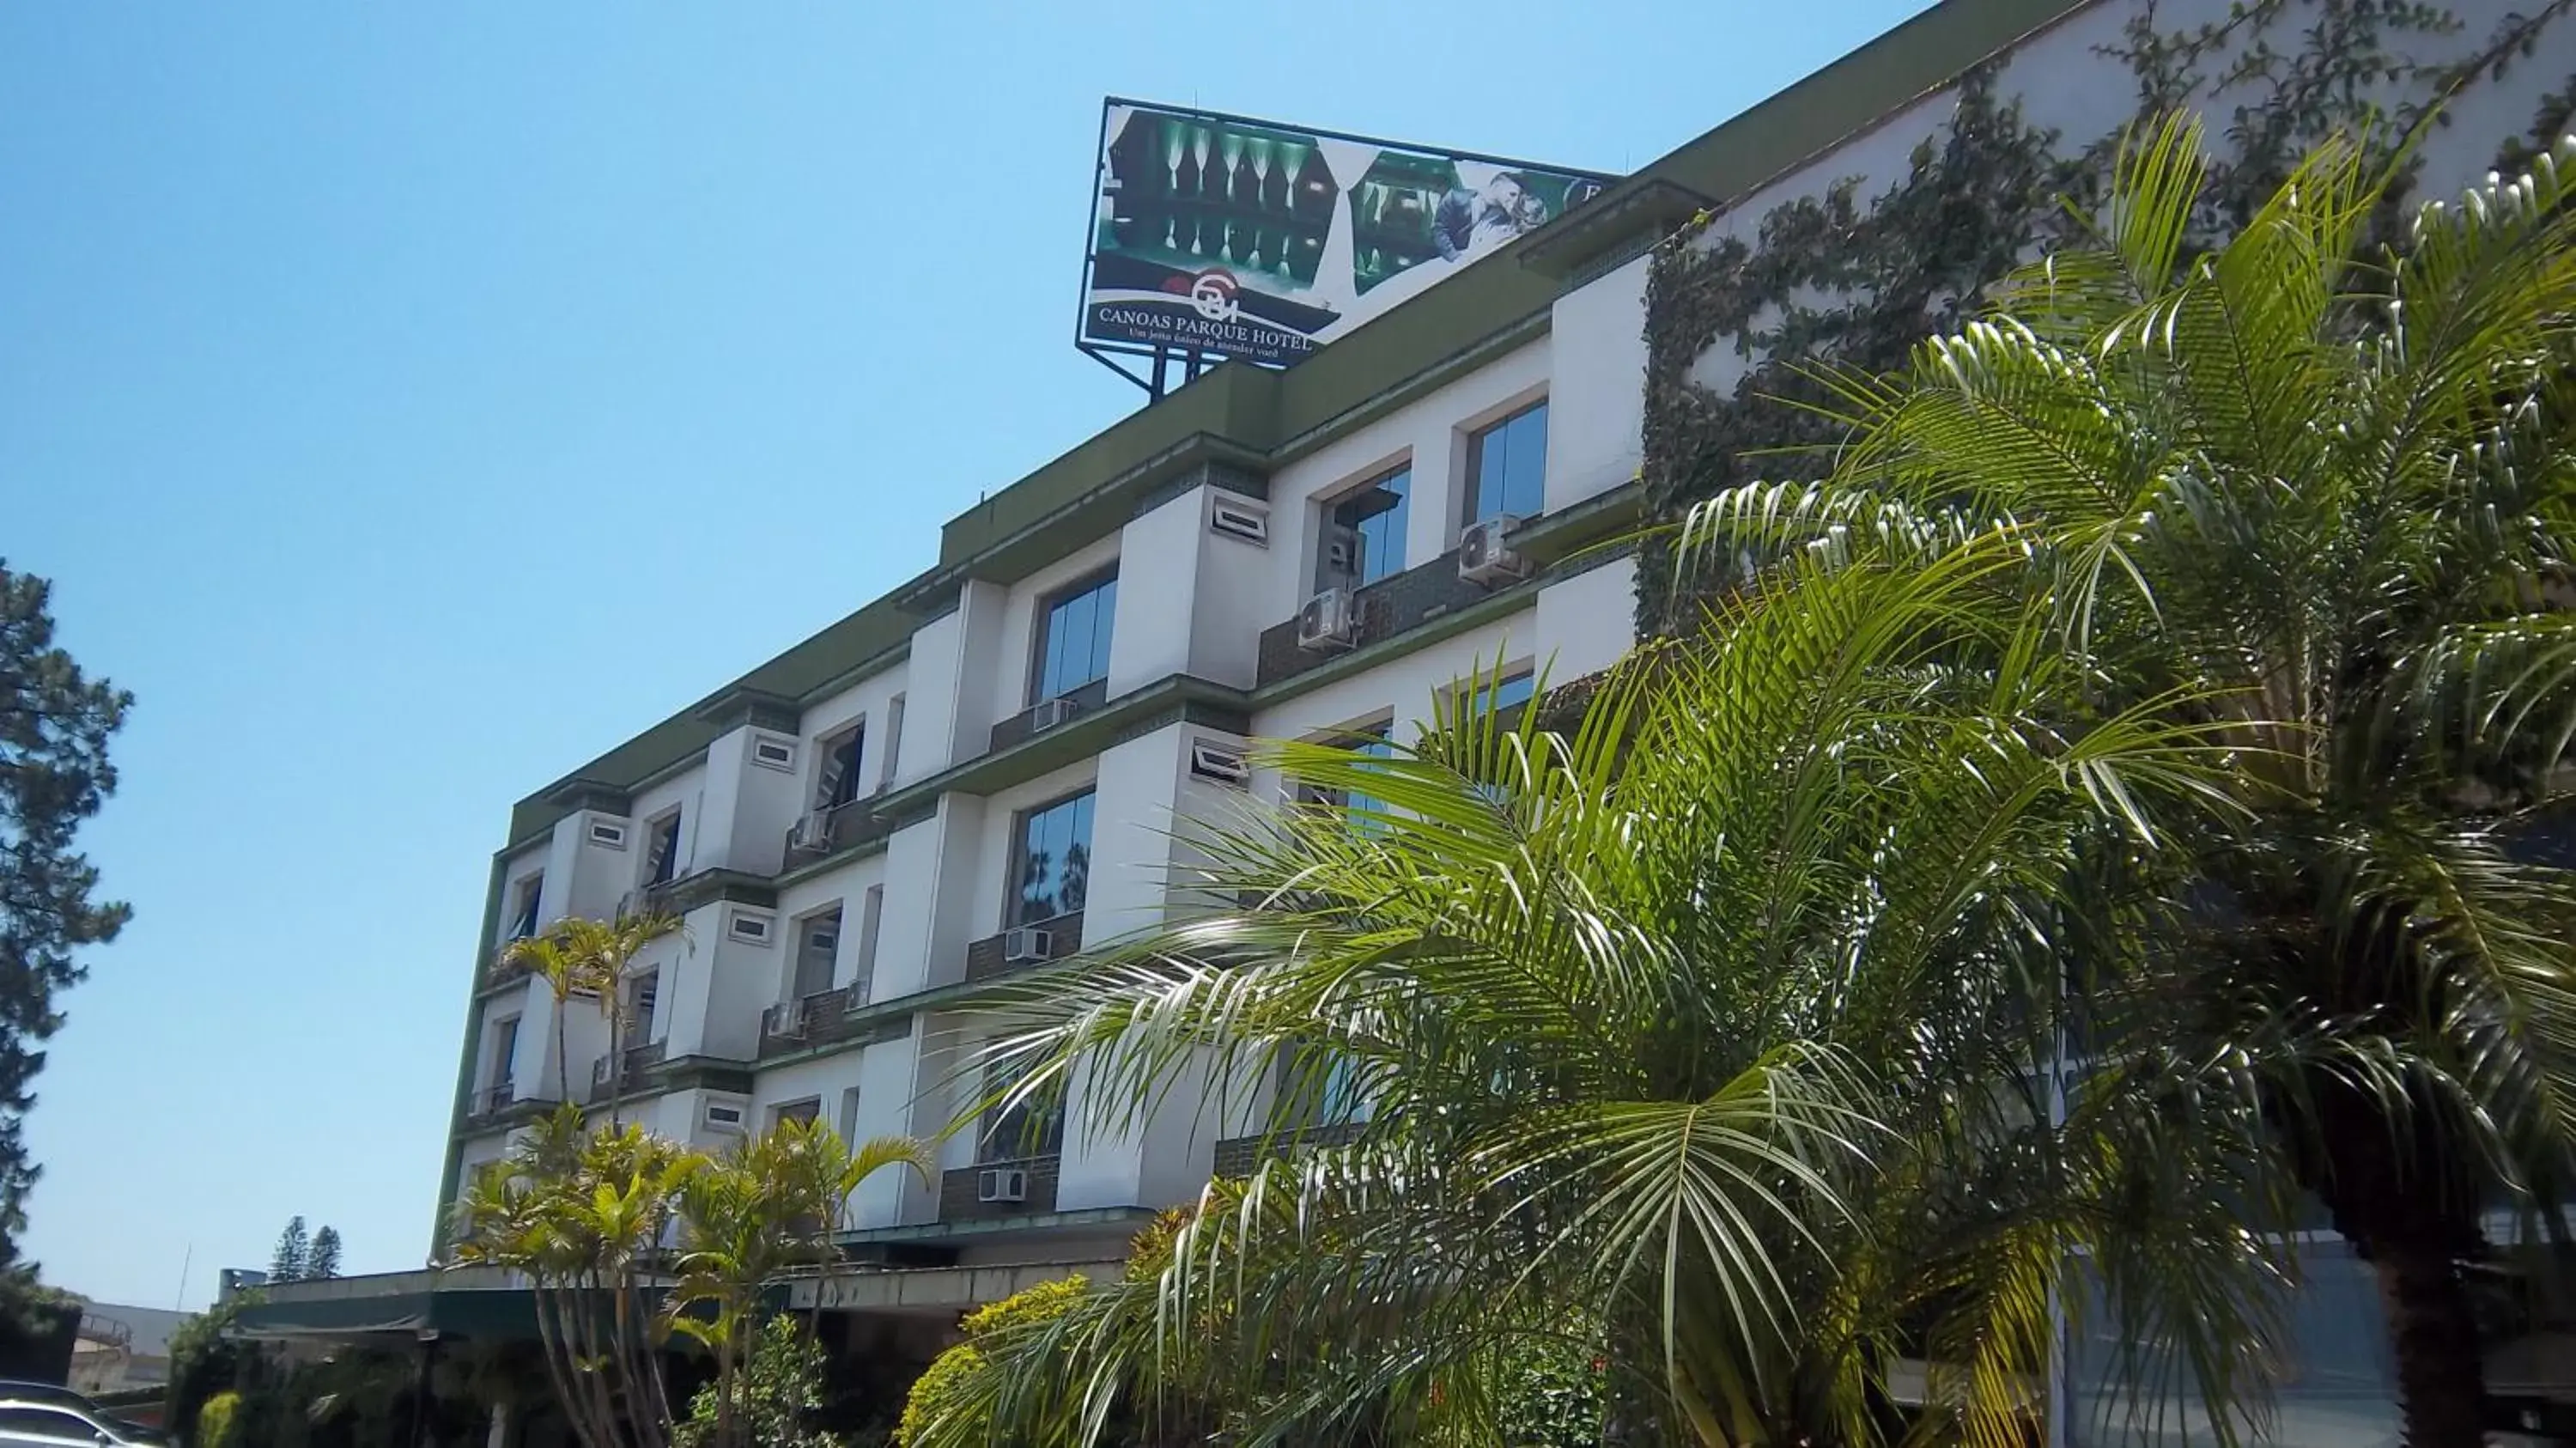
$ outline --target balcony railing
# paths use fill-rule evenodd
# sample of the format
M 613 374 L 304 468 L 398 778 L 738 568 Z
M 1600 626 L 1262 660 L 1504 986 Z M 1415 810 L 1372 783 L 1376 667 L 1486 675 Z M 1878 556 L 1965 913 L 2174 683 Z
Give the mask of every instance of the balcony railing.
M 865 981 L 808 995 L 770 1011 L 764 1016 L 759 1053 L 765 1058 L 814 1045 L 847 1039 L 865 1032 L 869 1028 L 849 1018 L 868 1003 L 868 985 Z
M 1452 552 L 1356 589 L 1357 628 L 1351 646 L 1359 647 L 1391 638 L 1488 597 L 1488 587 L 1459 577 L 1457 552 Z M 1328 662 L 1334 654 L 1305 648 L 1298 643 L 1298 622 L 1294 617 L 1261 632 L 1257 646 L 1256 681 L 1264 687 Z
M 657 1041 L 625 1048 L 614 1057 L 605 1054 L 593 1062 L 588 1102 L 597 1102 L 615 1095 L 631 1094 L 639 1089 L 650 1069 L 665 1059 L 667 1042 Z
M 882 838 L 892 832 L 892 821 L 874 811 L 875 797 L 852 800 L 809 814 L 788 830 L 785 853 L 790 868 Z
M 504 1081 L 477 1088 L 468 1103 L 468 1118 L 482 1123 L 517 1113 L 537 1114 L 551 1109 L 556 1103 L 554 1092 L 538 1091 L 522 1094 L 516 1083 Z
M 1104 677 L 1082 685 L 1059 697 L 1043 700 L 995 725 L 989 739 L 988 752 L 998 753 L 1102 706 L 1107 700 L 1107 681 Z
M 1081 949 L 1083 913 L 1073 912 L 1018 928 L 1044 933 L 1045 949 L 1041 956 L 1031 959 L 1012 959 L 1009 949 L 1011 938 L 1018 930 L 1003 932 L 968 945 L 963 979 L 970 982 L 992 979 L 1023 969 L 1073 955 Z
M 943 1222 L 1045 1214 L 1055 1212 L 1061 1163 L 1060 1152 L 1043 1155 L 1002 1160 L 942 1172 L 940 1183 L 939 1219 Z M 1016 1200 L 985 1200 L 987 1173 L 1018 1173 L 1006 1184 L 1020 1189 Z
M 1269 1133 L 1219 1139 L 1214 1145 L 1213 1176 L 1238 1179 L 1249 1176 L 1263 1160 L 1290 1157 L 1305 1149 L 1341 1145 L 1356 1140 L 1363 1123 L 1347 1122 L 1324 1126 L 1312 1126 Z

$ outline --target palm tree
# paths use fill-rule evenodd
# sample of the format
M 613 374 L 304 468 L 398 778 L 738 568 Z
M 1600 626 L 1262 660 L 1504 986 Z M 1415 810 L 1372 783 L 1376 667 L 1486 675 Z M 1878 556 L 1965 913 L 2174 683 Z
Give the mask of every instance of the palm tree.
M 545 982 L 553 1000 L 553 1055 L 555 1072 L 562 1100 L 568 1104 L 577 1098 L 569 1076 L 566 1013 L 572 996 L 602 990 L 595 960 L 575 952 L 558 929 L 543 934 L 513 939 L 504 949 L 502 959 L 506 965 L 526 971 Z
M 670 1326 L 706 1344 L 717 1356 L 717 1448 L 742 1448 L 738 1407 L 741 1371 L 761 1320 L 763 1294 L 786 1270 L 822 1260 L 833 1251 L 830 1232 L 842 1220 L 847 1194 L 879 1170 L 900 1165 L 924 1175 L 931 1169 L 925 1148 L 909 1138 L 876 1138 L 851 1150 L 827 1124 L 788 1120 L 692 1174 L 680 1190 L 678 1209 L 685 1245 L 668 1308 Z
M 610 1030 L 608 1053 L 610 1125 L 613 1130 L 621 1121 L 626 1079 L 623 1068 L 624 1038 L 630 1023 L 624 987 L 628 966 L 645 947 L 668 935 L 686 932 L 679 916 L 650 908 L 634 912 L 623 912 L 606 921 L 572 917 L 558 922 L 548 934 L 574 964 L 581 979 L 592 983 Z
M 2032 569 L 2005 591 L 2051 612 L 2054 641 L 2108 706 L 2159 696 L 2175 724 L 2217 730 L 2231 747 L 2230 808 L 2190 835 L 2186 898 L 2075 979 L 2095 1070 L 2079 1096 L 2130 1095 L 2251 1125 L 2249 1172 L 2314 1195 L 2381 1282 L 2409 1442 L 2419 1448 L 2467 1448 L 2482 1441 L 2482 1364 L 2463 1264 L 2486 1248 L 2483 1213 L 2500 1200 L 2554 1210 L 2576 1133 L 2576 891 L 2532 846 L 2564 777 L 2576 714 L 2576 473 L 2568 363 L 2576 329 L 2576 217 L 2561 179 L 2576 138 L 2522 179 L 2490 179 L 2454 205 L 2425 207 L 2393 253 L 2362 258 L 2366 225 L 2387 194 L 2352 143 L 2329 143 L 2223 248 L 2196 251 L 2188 225 L 2207 167 L 2196 125 L 2175 121 L 2132 141 L 2094 245 L 2049 258 L 1996 291 L 1996 316 L 1927 345 L 1898 379 L 1842 378 L 1855 433 L 1832 481 L 1814 489 L 1745 489 L 1707 504 L 1693 530 L 1738 548 L 1832 547 L 1853 536 L 1910 538 L 1936 556 L 1947 539 L 2008 527 L 2031 540 Z
M 707 1166 L 698 1154 L 632 1127 L 619 1131 L 589 1131 L 577 1106 L 566 1104 L 533 1125 L 506 1157 L 478 1174 L 456 1205 L 457 1264 L 497 1266 L 524 1274 L 530 1285 L 541 1343 L 556 1397 L 586 1448 L 669 1448 L 672 1425 L 661 1355 L 664 1327 L 646 1303 L 646 1274 L 660 1249 L 681 1193 Z
M 2087 865 L 2152 851 L 2168 813 L 2195 808 L 2221 763 L 2195 725 L 2093 708 L 2039 613 L 1994 605 L 1994 578 L 2022 567 L 2022 540 L 1991 534 L 1921 566 L 1855 545 L 1831 562 L 1804 558 L 1714 608 L 1703 635 L 1639 655 L 1595 690 L 1570 732 L 1453 710 L 1411 747 L 1270 745 L 1264 758 L 1327 798 L 1354 802 L 1206 830 L 1189 888 L 1247 906 L 1183 922 L 986 996 L 990 1067 L 1012 1084 L 959 1119 L 1061 1089 L 1079 1068 L 1092 1130 L 1130 1132 L 1186 1083 L 1277 1081 L 1262 1128 L 1279 1154 L 1179 1230 L 1167 1269 L 1111 1288 L 1000 1359 L 986 1403 L 919 1441 L 962 1443 L 982 1410 L 1038 1442 L 1094 1442 L 1141 1365 L 1221 1388 L 1229 1442 L 1358 1442 L 1492 1398 L 1494 1363 L 1581 1337 L 1602 1343 L 1621 1436 L 1719 1443 L 1871 1442 L 1895 1429 L 1884 1371 L 1897 1356 L 1940 1358 L 1927 1417 L 1993 1443 L 2022 1433 L 2050 1339 L 2050 1294 L 2067 1248 L 2100 1242 L 2124 1312 L 2205 1369 L 2214 1396 L 2239 1388 L 2231 1345 L 2254 1340 L 2260 1286 L 2212 1191 L 2134 1169 L 2122 1123 L 2096 1112 L 2061 1140 L 2037 1086 L 2054 1045 L 2052 923 L 2121 909 L 2122 872 Z M 2107 1237 L 2120 1220 L 2158 1226 L 2169 1269 L 2151 1274 Z

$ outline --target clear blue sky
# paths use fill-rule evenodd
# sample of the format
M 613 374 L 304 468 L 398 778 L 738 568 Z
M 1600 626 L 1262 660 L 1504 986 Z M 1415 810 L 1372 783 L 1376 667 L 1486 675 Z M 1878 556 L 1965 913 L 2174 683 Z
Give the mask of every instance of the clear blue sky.
M 83 841 L 137 918 L 69 997 L 28 1135 L 44 1170 L 27 1245 L 53 1282 L 111 1301 L 158 1305 L 207 1300 L 219 1265 L 261 1266 L 290 1213 L 342 1229 L 351 1271 L 417 1268 L 426 1250 L 485 873 L 511 802 L 926 566 L 941 522 L 1137 406 L 1141 395 L 1069 346 L 1100 98 L 1111 92 L 1611 171 L 1642 165 L 1923 7 L 1920 0 L 1795 5 L 1562 3 L 934 5 L 113 4 L 25 0 L 0 7 L 0 556 L 53 580 L 64 642 L 140 698 L 115 751 L 123 787 Z

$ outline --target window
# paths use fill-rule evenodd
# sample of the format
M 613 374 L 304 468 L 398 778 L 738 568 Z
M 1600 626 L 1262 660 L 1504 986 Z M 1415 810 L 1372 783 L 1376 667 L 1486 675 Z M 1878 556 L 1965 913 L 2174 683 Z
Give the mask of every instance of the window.
M 1506 712 L 1528 703 L 1534 697 L 1534 674 L 1527 670 L 1505 678 L 1489 689 L 1481 680 L 1466 697 L 1467 708 L 1474 711 Z
M 821 768 L 814 808 L 829 809 L 850 803 L 860 797 L 861 783 L 860 767 L 864 743 L 864 727 L 862 723 L 824 741 L 820 750 Z
M 798 949 L 794 970 L 793 995 L 801 1000 L 831 989 L 840 937 L 842 912 L 837 909 L 805 921 L 800 929 Z
M 845 1142 L 856 1143 L 861 1139 L 859 1133 L 860 1088 L 853 1086 L 842 1090 L 838 1117 L 840 1134 Z
M 515 1055 L 520 1027 L 520 1017 L 512 1016 L 495 1023 L 488 1079 L 490 1085 L 497 1089 L 507 1089 L 513 1085 Z
M 1402 570 L 1405 565 L 1405 543 L 1410 485 L 1410 467 L 1398 469 L 1333 502 L 1328 509 L 1329 528 L 1318 566 L 1318 588 L 1371 583 Z M 1345 550 L 1352 556 L 1335 557 Z
M 817 1097 L 783 1104 L 773 1107 L 770 1116 L 770 1124 L 773 1129 L 788 1122 L 811 1123 L 818 1118 L 821 1100 Z
M 1351 813 L 1355 828 L 1370 828 L 1369 815 L 1385 813 L 1393 808 L 1385 802 L 1369 795 L 1301 785 L 1299 792 L 1299 803 Z M 1356 729 L 1330 742 L 1374 758 L 1393 758 L 1390 723 L 1380 723 Z
M 1015 927 L 1082 911 L 1086 897 L 1094 797 L 1091 790 L 1022 815 L 1015 842 L 1013 879 L 1017 882 L 1008 924 Z
M 46 1444 L 68 1444 L 86 1448 L 108 1440 L 103 1432 L 88 1419 L 67 1409 L 34 1405 L 0 1408 L 0 1435 L 7 1435 L 4 1441 Z
M 648 1043 L 653 1039 L 656 1009 L 658 998 L 658 970 L 638 977 L 633 982 L 629 993 L 632 1040 L 637 1043 Z
M 652 822 L 649 828 L 649 840 L 646 852 L 644 884 L 649 887 L 667 884 L 673 879 L 677 864 L 681 812 L 677 809 Z
M 526 939 L 538 934 L 543 877 L 541 872 L 527 877 L 515 885 L 509 938 L 513 940 Z
M 871 988 L 884 899 L 884 886 L 880 884 L 868 888 L 863 898 L 861 930 L 855 973 L 851 988 L 853 1001 L 864 1003 L 868 999 Z
M 1543 511 L 1547 432 L 1547 404 L 1543 401 L 1475 433 L 1469 440 L 1466 523 L 1471 524 L 1504 514 L 1530 518 Z
M 879 779 L 880 787 L 890 786 L 894 781 L 905 709 L 906 696 L 898 692 L 889 702 L 886 713 Z
M 1115 572 L 1079 585 L 1044 604 L 1035 656 L 1032 703 L 1060 697 L 1106 676 L 1116 600 L 1117 580 Z
M 1007 1106 L 989 1106 L 981 1120 L 982 1133 L 978 1143 L 977 1164 L 1012 1161 L 1060 1152 L 1064 1119 L 1061 1092 L 1043 1090 Z M 1009 1089 L 1025 1070 L 1025 1061 L 1017 1058 L 987 1067 L 987 1092 L 997 1097 Z

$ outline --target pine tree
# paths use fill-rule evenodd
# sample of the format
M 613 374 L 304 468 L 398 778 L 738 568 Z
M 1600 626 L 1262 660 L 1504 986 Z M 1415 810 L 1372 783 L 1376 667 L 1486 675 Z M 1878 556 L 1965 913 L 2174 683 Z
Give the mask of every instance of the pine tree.
M 273 1253 L 268 1282 L 274 1284 L 290 1283 L 301 1280 L 306 1276 L 310 1257 L 310 1247 L 304 1218 L 300 1214 L 293 1217 L 281 1234 Z
M 320 1280 L 338 1277 L 341 1251 L 341 1239 L 334 1226 L 326 1224 L 313 1236 L 302 1276 L 304 1280 Z
M 0 1269 L 16 1262 L 16 1238 L 25 1226 L 25 1198 L 40 1173 L 27 1154 L 21 1127 L 35 1100 L 28 1087 L 46 1060 L 40 1044 L 63 1024 L 53 997 L 85 975 L 73 957 L 76 948 L 112 941 L 130 914 L 125 904 L 92 902 L 98 872 L 71 847 L 76 827 L 96 813 L 117 782 L 106 748 L 132 698 L 103 680 L 87 680 L 70 655 L 54 645 L 47 580 L 12 572 L 0 560 Z

